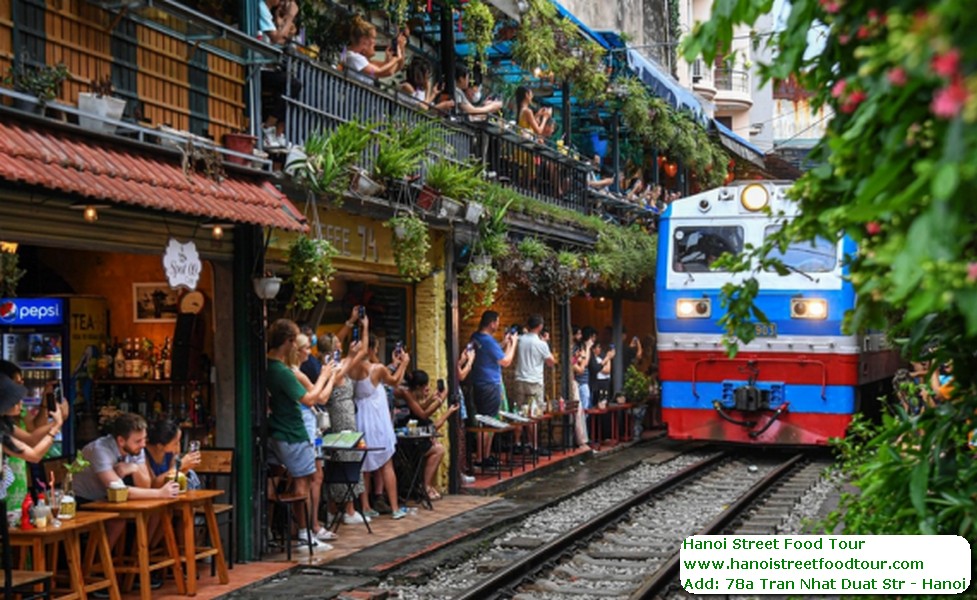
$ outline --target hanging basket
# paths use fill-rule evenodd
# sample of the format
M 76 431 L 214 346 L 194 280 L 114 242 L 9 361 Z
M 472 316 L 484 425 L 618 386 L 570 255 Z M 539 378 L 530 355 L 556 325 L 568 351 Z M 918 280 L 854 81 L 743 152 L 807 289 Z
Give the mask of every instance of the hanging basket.
M 360 168 L 353 168 L 353 176 L 351 182 L 351 190 L 356 193 L 365 196 L 379 197 L 385 189 L 383 185 L 370 178 L 366 171 Z
M 280 289 L 282 283 L 282 279 L 277 277 L 255 277 L 253 280 L 253 287 L 256 295 L 263 300 L 270 300 L 276 297 Z

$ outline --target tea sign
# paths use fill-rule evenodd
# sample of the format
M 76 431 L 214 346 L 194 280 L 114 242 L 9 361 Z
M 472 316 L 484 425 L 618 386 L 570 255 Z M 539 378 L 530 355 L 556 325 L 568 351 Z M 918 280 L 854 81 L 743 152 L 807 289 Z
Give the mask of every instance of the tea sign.
M 172 288 L 185 287 L 191 290 L 195 289 L 201 273 L 202 264 L 194 242 L 192 240 L 183 244 L 171 237 L 163 256 L 163 265 L 169 284 Z

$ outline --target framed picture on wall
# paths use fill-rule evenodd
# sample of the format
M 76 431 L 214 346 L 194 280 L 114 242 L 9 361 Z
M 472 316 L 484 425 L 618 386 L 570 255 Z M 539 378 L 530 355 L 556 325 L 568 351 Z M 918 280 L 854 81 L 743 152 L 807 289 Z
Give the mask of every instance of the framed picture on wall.
M 180 294 L 179 290 L 170 288 L 169 284 L 165 282 L 157 283 L 133 283 L 133 308 L 134 322 L 143 323 L 175 322 L 179 311 L 179 300 Z

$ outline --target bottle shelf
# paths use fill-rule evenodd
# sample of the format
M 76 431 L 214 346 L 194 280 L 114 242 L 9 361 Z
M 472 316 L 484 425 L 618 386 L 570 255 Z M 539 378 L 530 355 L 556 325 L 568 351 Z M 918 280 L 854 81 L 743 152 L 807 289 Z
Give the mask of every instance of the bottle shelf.
M 143 379 L 93 379 L 94 385 L 135 385 L 158 386 L 189 386 L 196 385 L 205 386 L 210 384 L 206 381 L 184 381 Z

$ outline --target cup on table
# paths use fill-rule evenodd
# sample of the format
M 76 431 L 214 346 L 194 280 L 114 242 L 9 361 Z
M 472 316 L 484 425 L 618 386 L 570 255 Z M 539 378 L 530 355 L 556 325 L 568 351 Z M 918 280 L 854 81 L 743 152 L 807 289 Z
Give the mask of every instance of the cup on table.
M 57 520 L 60 510 L 61 506 L 61 502 L 64 496 L 64 490 L 56 489 L 50 494 L 49 505 L 53 517 Z

